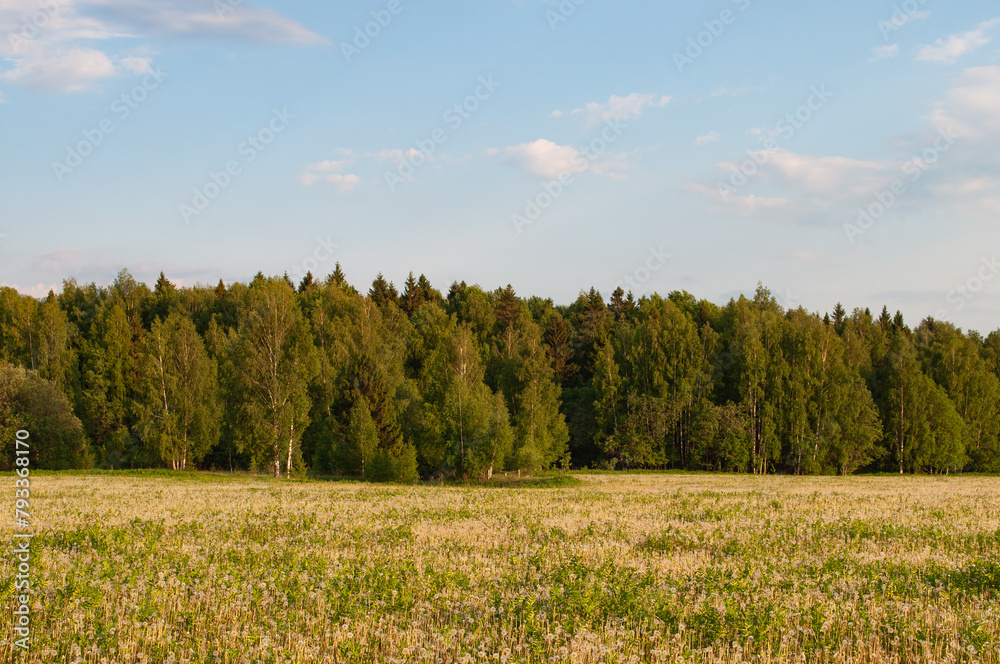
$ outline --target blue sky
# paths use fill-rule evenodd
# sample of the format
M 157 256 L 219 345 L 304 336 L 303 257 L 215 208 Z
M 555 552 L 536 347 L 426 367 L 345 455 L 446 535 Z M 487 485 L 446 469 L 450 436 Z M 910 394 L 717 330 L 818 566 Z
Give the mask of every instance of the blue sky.
M 720 0 L 699 3 L 587 0 L 395 1 L 262 3 L 233 0 L 0 0 L 0 282 L 40 296 L 69 276 L 106 285 L 123 266 L 150 283 L 161 270 L 181 285 L 250 279 L 255 272 L 327 275 L 339 260 L 352 283 L 365 288 L 380 270 L 399 285 L 409 271 L 424 273 L 443 291 L 456 279 L 569 301 L 591 285 L 608 294 L 620 283 L 638 294 L 684 289 L 720 304 L 763 281 L 784 305 L 826 312 L 839 300 L 846 306 L 900 309 L 912 324 L 930 314 L 985 333 L 1000 325 L 1000 10 L 993 1 L 804 3 L 787 0 Z

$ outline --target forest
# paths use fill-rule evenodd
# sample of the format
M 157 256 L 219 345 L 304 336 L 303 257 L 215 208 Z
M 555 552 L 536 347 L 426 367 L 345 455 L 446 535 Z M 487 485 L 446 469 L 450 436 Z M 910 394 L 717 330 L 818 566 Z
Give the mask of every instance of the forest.
M 538 297 L 519 297 L 510 286 L 492 291 L 457 282 L 444 294 L 411 273 L 400 291 L 380 274 L 367 290 L 351 287 L 339 264 L 327 279 L 257 276 L 250 282 L 178 288 L 162 274 L 151 289 L 123 269 L 109 288 L 66 280 L 60 293 L 38 299 L 0 288 L 0 445 L 9 466 L 16 429 L 30 430 L 36 467 L 52 469 L 147 468 L 238 470 L 290 476 L 351 476 L 377 481 L 413 482 L 421 478 L 488 479 L 496 473 L 557 468 L 698 470 L 763 474 L 803 474 L 1000 472 L 1000 330 L 985 337 L 930 318 L 911 329 L 899 313 L 847 310 L 839 303 L 828 314 L 783 309 L 764 286 L 721 307 L 683 291 L 637 298 L 619 288 L 607 299 L 591 287 L 566 307 Z

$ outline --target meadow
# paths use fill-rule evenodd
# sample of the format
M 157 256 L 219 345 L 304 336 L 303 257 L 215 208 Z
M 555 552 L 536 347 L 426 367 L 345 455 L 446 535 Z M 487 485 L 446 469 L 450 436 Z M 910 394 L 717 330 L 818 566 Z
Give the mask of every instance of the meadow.
M 599 663 L 663 662 L 1000 662 L 1000 477 L 775 477 L 610 473 L 578 475 L 558 488 L 375 485 L 349 482 L 293 482 L 251 477 L 200 475 L 155 476 L 56 474 L 33 477 L 32 648 L 18 653 L 11 644 L 14 562 L 9 554 L 0 559 L 0 662 L 70 663 L 503 662 Z M 0 534 L 10 543 L 14 525 L 5 519 Z

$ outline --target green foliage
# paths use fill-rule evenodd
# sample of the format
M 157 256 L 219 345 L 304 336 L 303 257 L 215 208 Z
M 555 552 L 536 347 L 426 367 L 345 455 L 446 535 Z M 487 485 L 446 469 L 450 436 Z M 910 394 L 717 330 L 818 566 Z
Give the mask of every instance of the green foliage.
M 241 400 L 232 406 L 240 412 L 238 437 L 242 445 L 249 448 L 256 467 L 271 467 L 275 476 L 280 476 L 282 468 L 290 475 L 297 456 L 302 435 L 309 423 L 310 400 L 306 388 L 315 371 L 315 350 L 307 323 L 296 301 L 294 289 L 282 279 L 259 280 L 247 293 L 237 333 L 232 339 L 227 351 L 232 365 L 232 375 Z
M 367 479 L 377 466 L 383 472 L 385 463 L 384 454 L 377 464 L 375 457 L 379 447 L 379 441 L 378 430 L 371 414 L 369 403 L 364 396 L 359 396 L 350 412 L 349 422 L 345 444 L 341 457 L 342 468 L 349 472 L 354 472 Z
M 38 373 L 0 362 L 0 465 L 6 470 L 12 469 L 15 457 L 15 433 L 22 429 L 29 432 L 30 463 L 34 468 L 56 470 L 90 468 L 93 464 L 90 448 L 81 422 L 73 415 L 70 403 L 55 384 L 42 378 Z
M 0 287 L 0 361 L 24 369 L 56 391 L 79 418 L 98 467 L 154 466 L 270 470 L 276 474 L 327 473 L 406 482 L 421 477 L 483 482 L 503 471 L 535 472 L 561 466 L 811 474 L 893 471 L 899 473 L 1000 472 L 1000 330 L 984 337 L 929 318 L 911 331 L 900 314 L 836 307 L 827 315 L 783 309 L 763 286 L 720 307 L 683 291 L 640 298 L 617 288 L 607 300 L 592 287 L 566 307 L 540 297 L 519 298 L 511 285 L 492 291 L 457 281 L 443 298 L 424 276 L 407 275 L 401 293 L 380 273 L 366 294 L 351 287 L 339 264 L 326 280 L 257 276 L 248 284 L 178 287 L 162 273 L 150 289 L 123 270 L 108 288 L 66 280 L 61 293 L 38 300 Z M 2 405 L 10 427 L 16 421 L 11 400 Z
M 143 360 L 143 398 L 138 404 L 142 417 L 139 427 L 142 437 L 152 446 L 155 453 L 175 470 L 185 470 L 188 462 L 198 463 L 219 440 L 217 377 L 216 362 L 209 357 L 191 319 L 174 312 L 164 320 L 154 320 L 147 338 Z

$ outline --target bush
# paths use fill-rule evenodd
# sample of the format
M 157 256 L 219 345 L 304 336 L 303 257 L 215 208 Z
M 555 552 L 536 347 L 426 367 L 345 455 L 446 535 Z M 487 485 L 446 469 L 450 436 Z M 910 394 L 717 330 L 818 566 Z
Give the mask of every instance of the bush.
M 2 455 L 0 466 L 9 470 L 13 464 L 16 430 L 23 429 L 28 431 L 32 466 L 39 469 L 59 470 L 74 469 L 90 469 L 93 465 L 93 458 L 80 420 L 75 416 L 65 395 L 52 383 L 39 377 L 37 373 L 3 363 L 0 367 L 0 448 Z
M 377 482 L 395 482 L 411 484 L 416 482 L 418 478 L 416 450 L 412 445 L 407 445 L 397 457 L 385 450 L 378 450 L 372 457 L 369 468 L 368 478 Z

